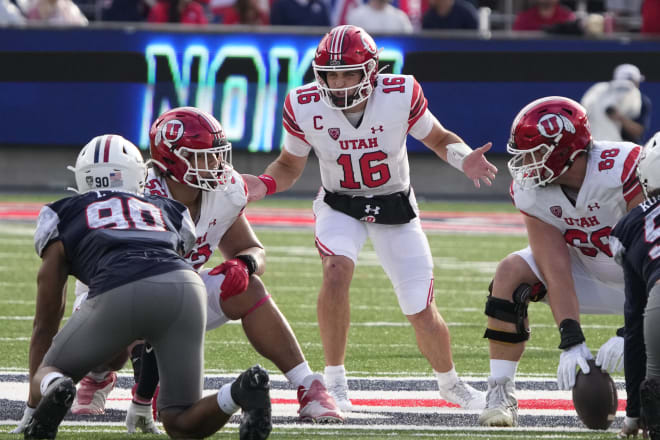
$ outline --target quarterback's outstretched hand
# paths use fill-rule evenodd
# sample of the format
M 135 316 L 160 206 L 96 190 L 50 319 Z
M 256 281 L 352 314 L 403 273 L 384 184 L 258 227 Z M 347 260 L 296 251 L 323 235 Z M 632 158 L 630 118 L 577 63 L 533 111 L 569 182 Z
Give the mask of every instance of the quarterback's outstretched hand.
M 624 367 L 624 338 L 619 336 L 612 337 L 600 347 L 596 357 L 595 364 L 601 368 L 601 369 L 610 373 L 621 372 Z
M 491 186 L 496 174 L 498 170 L 496 166 L 492 164 L 485 158 L 484 154 L 491 149 L 493 143 L 489 142 L 476 149 L 463 159 L 463 173 L 474 182 L 475 187 L 480 188 L 480 180 L 484 182 L 486 185 Z
M 590 368 L 586 360 L 593 359 L 593 356 L 584 342 L 566 349 L 561 354 L 557 374 L 557 378 L 558 388 L 561 390 L 571 390 L 575 384 L 576 375 L 578 365 L 584 374 L 590 374 Z
M 26 405 L 23 415 L 18 425 L 14 430 L 10 431 L 11 434 L 19 434 L 24 432 L 36 408 L 32 408 Z
M 225 277 L 221 285 L 221 291 L 220 296 L 224 301 L 228 298 L 239 294 L 243 292 L 247 289 L 249 281 L 249 272 L 246 263 L 237 258 L 228 260 L 217 266 L 209 272 L 209 275 L 225 274 Z
M 264 182 L 256 176 L 248 174 L 241 174 L 242 177 L 248 189 L 248 203 L 251 202 L 260 200 L 266 196 L 267 192 L 267 188 Z

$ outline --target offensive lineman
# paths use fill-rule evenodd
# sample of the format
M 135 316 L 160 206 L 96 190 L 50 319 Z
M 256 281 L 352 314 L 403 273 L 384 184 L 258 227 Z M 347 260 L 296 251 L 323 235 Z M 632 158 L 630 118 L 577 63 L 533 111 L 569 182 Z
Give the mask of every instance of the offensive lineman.
M 660 131 L 647 143 L 642 153 L 637 170 L 640 182 L 646 199 L 618 222 L 611 234 L 610 243 L 614 257 L 623 267 L 625 278 L 625 332 L 624 357 L 627 398 L 626 421 L 629 429 L 624 432 L 627 436 L 636 436 L 639 428 L 647 429 L 651 440 L 660 440 L 660 339 L 658 339 L 658 323 L 660 319 L 660 263 L 658 259 L 660 247 L 660 236 L 658 229 L 658 217 L 660 213 Z
M 343 422 L 343 416 L 324 386 L 323 376 L 311 371 L 293 332 L 259 277 L 265 270 L 265 252 L 243 213 L 247 202 L 247 189 L 240 174 L 233 169 L 231 162 L 231 144 L 227 142 L 222 126 L 213 116 L 197 108 L 181 107 L 164 112 L 153 123 L 150 132 L 150 148 L 152 167 L 149 171 L 145 187 L 147 193 L 172 198 L 187 206 L 195 223 L 197 241 L 184 258 L 199 272 L 207 287 L 208 301 L 207 331 L 219 327 L 231 319 L 241 319 L 246 335 L 257 351 L 276 365 L 296 388 L 300 406 L 298 412 L 301 420 L 317 422 Z M 216 249 L 220 249 L 226 261 L 211 270 L 202 268 Z
M 406 144 L 408 133 L 420 140 L 437 155 L 461 171 L 479 187 L 479 179 L 490 185 L 498 170 L 483 155 L 492 147 L 489 143 L 473 151 L 454 133 L 445 129 L 429 111 L 421 87 L 411 75 L 379 74 L 377 47 L 370 35 L 359 27 L 348 25 L 335 27 L 323 37 L 317 49 L 313 65 L 316 81 L 290 91 L 284 103 L 283 124 L 286 132 L 282 152 L 260 177 L 246 176 L 251 201 L 290 188 L 303 172 L 309 154 L 312 148 L 319 159 L 323 187 L 314 202 L 316 245 L 322 258 L 323 282 L 318 299 L 317 312 L 326 365 L 325 374 L 327 387 L 342 410 L 351 411 L 344 365 L 349 323 L 349 289 L 358 255 L 367 237 L 371 239 L 382 265 L 393 284 L 401 309 L 414 327 L 419 348 L 435 372 L 442 397 L 465 408 L 480 409 L 484 407 L 484 394 L 467 385 L 458 378 L 452 361 L 449 331 L 436 307 L 433 288 L 433 264 L 428 242 L 420 226 L 418 207 L 410 184 Z
M 498 264 L 485 308 L 489 320 L 485 336 L 490 341 L 490 374 L 486 409 L 480 415 L 480 424 L 488 426 L 516 426 L 518 410 L 514 381 L 516 370 L 529 336 L 527 309 L 529 301 L 545 300 L 550 306 L 560 333 L 560 356 L 557 374 L 558 388 L 568 390 L 574 386 L 578 364 L 586 375 L 590 371 L 586 360 L 594 358 L 587 347 L 580 323 L 580 314 L 623 314 L 624 286 L 623 273 L 612 257 L 608 239 L 614 224 L 629 210 L 636 206 L 643 198 L 635 170 L 641 147 L 625 142 L 593 142 L 585 109 L 575 101 L 564 97 L 552 96 L 535 100 L 523 108 L 513 121 L 508 151 L 515 156 L 507 163 L 513 179 L 510 192 L 515 206 L 523 213 L 530 246 L 506 257 Z M 608 371 L 617 371 L 622 367 L 623 338 L 615 335 L 600 348 L 595 363 Z
M 242 373 L 234 383 L 223 386 L 217 394 L 202 398 L 204 331 L 206 320 L 206 294 L 203 282 L 181 255 L 191 249 L 195 240 L 194 227 L 188 210 L 181 203 L 156 196 L 143 196 L 146 168 L 139 150 L 119 135 L 104 135 L 95 138 L 81 150 L 74 169 L 79 195 L 65 198 L 45 206 L 40 212 L 35 237 L 35 247 L 42 260 L 37 280 L 37 301 L 30 351 L 31 400 L 39 404 L 29 418 L 24 434 L 25 439 L 55 439 L 59 425 L 71 406 L 76 390 L 74 384 L 90 370 L 123 350 L 136 339 L 145 338 L 151 342 L 159 365 L 162 387 L 158 400 L 161 419 L 169 436 L 175 438 L 200 438 L 210 436 L 223 426 L 240 406 L 244 411 L 240 432 L 241 439 L 266 439 L 272 429 L 268 374 L 261 367 L 255 366 Z M 56 335 L 63 314 L 67 277 L 70 273 L 89 286 L 88 297 Z M 35 360 L 42 360 L 37 371 Z

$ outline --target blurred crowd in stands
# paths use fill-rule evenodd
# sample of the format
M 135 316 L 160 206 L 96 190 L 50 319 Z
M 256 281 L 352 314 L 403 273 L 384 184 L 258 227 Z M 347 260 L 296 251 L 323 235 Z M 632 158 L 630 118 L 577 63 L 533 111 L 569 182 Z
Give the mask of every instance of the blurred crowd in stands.
M 117 21 L 124 22 L 179 23 L 208 26 L 241 24 L 248 25 L 329 26 L 340 24 L 352 24 L 360 26 L 373 33 L 409 33 L 435 29 L 491 30 L 538 31 L 561 34 L 583 34 L 596 35 L 613 32 L 630 32 L 646 34 L 660 34 L 660 0 L 378 0 L 0 0 L 0 25 L 20 25 L 32 22 L 59 25 L 85 25 L 93 21 Z

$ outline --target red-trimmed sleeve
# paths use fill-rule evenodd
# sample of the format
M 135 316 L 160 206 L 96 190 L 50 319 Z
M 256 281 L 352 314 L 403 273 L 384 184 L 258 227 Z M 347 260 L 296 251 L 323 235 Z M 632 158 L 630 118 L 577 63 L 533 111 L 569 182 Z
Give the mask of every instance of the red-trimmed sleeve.
M 626 202 L 629 202 L 642 191 L 640 182 L 639 182 L 636 171 L 638 161 L 641 151 L 641 147 L 637 146 L 630 152 L 625 160 L 621 177 L 623 195 Z
M 509 188 L 509 193 L 511 200 L 512 204 L 524 215 L 530 217 L 537 218 L 534 216 L 529 214 L 517 207 L 515 203 L 514 190 L 514 182 L 512 179 L 512 181 Z
M 424 95 L 421 87 L 415 78 L 413 78 L 413 89 L 411 101 L 410 110 L 408 121 L 408 132 L 424 113 L 428 105 L 427 100 Z
M 283 126 L 287 132 L 309 144 L 305 137 L 305 134 L 296 121 L 295 116 L 291 102 L 291 91 L 286 97 L 283 110 Z

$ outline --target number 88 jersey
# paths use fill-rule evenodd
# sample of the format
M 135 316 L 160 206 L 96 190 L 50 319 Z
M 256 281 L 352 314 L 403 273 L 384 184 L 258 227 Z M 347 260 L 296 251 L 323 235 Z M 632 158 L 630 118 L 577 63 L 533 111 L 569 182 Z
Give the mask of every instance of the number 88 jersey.
M 514 182 L 511 186 L 511 196 L 515 205 L 523 214 L 534 217 L 560 230 L 567 244 L 589 272 L 596 278 L 604 282 L 622 285 L 623 275 L 620 267 L 615 263 L 609 244 L 610 234 L 616 222 L 626 214 L 628 202 L 641 192 L 641 187 L 635 171 L 641 148 L 629 142 L 594 142 L 588 153 L 585 177 L 573 205 L 559 184 L 550 184 L 546 186 L 524 189 Z
M 312 148 L 319 160 L 322 184 L 329 191 L 354 195 L 384 195 L 407 190 L 410 184 L 406 139 L 408 133 L 419 139 L 426 137 L 430 131 L 433 123 L 433 116 L 427 111 L 427 101 L 419 84 L 412 76 L 380 74 L 373 92 L 368 99 L 363 116 L 357 127 L 352 125 L 341 110 L 331 108 L 323 103 L 316 83 L 307 84 L 291 90 L 286 98 L 283 113 L 283 125 L 288 135 L 283 146 L 290 153 L 297 156 L 307 156 Z

